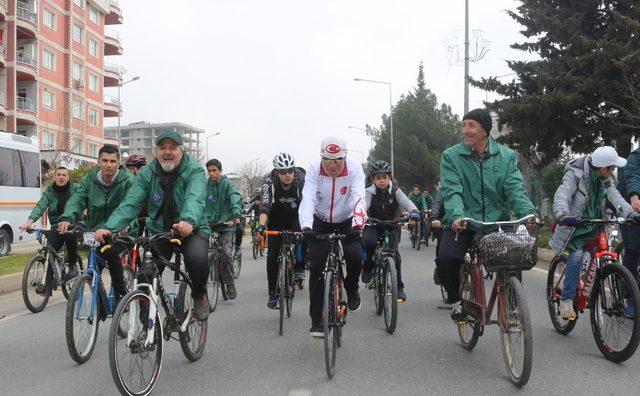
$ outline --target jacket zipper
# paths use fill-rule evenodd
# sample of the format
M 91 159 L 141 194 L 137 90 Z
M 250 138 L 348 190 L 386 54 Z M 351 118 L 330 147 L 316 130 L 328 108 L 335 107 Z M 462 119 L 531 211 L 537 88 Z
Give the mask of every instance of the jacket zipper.
M 330 205 L 330 215 L 329 222 L 332 223 L 333 223 L 333 217 L 332 219 L 333 213 L 333 208 L 335 189 L 335 178 L 332 178 L 332 191 Z
M 105 199 L 104 219 L 104 223 L 106 223 L 108 219 L 107 213 L 108 211 L 108 206 L 107 208 L 108 201 L 108 197 L 109 193 L 105 190 L 102 191 L 104 191 Z
M 479 160 L 480 166 L 480 171 L 481 187 L 481 191 L 482 211 L 482 222 L 486 221 L 485 218 L 485 204 L 484 189 L 483 168 L 483 160 Z

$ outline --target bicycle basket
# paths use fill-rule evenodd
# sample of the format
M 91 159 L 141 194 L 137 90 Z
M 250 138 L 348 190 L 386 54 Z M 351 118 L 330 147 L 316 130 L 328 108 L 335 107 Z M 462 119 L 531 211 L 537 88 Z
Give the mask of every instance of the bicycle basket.
M 480 257 L 487 270 L 491 272 L 506 271 L 521 271 L 528 270 L 535 266 L 537 262 L 537 242 L 539 230 L 536 228 L 532 230 L 528 230 L 523 226 L 519 226 L 516 232 L 493 232 L 483 237 L 478 244 L 478 249 Z

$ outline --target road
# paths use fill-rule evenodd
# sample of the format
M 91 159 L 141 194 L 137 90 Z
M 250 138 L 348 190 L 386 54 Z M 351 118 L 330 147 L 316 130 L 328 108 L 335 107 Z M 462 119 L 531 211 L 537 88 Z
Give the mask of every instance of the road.
M 307 288 L 295 296 L 293 317 L 285 321 L 284 337 L 277 336 L 277 311 L 266 309 L 266 286 L 265 259 L 253 260 L 247 247 L 244 248 L 244 266 L 238 284 L 239 298 L 232 302 L 222 302 L 209 320 L 208 341 L 204 358 L 191 364 L 184 357 L 176 340 L 166 344 L 164 365 L 154 393 L 160 395 L 190 394 L 349 395 L 384 394 L 479 394 L 504 395 L 516 392 L 506 375 L 496 326 L 489 327 L 472 353 L 459 346 L 457 331 L 441 301 L 439 291 L 432 283 L 434 250 L 431 246 L 418 252 L 409 248 L 406 238 L 401 245 L 405 283 L 409 299 L 400 305 L 398 328 L 393 336 L 385 333 L 383 319 L 375 315 L 370 292 L 362 290 L 363 304 L 359 311 L 350 313 L 344 330 L 343 347 L 338 351 L 336 374 L 333 380 L 328 380 L 324 369 L 323 342 L 309 337 L 308 298 Z M 40 315 L 21 313 L 20 294 L 6 296 L 13 304 L 13 310 L 0 311 L 0 338 L 0 381 L 3 395 L 32 395 L 82 394 L 113 395 L 116 391 L 109 369 L 107 351 L 108 322 L 101 325 L 97 347 L 90 361 L 80 366 L 69 359 L 64 334 L 64 304 L 60 303 L 47 307 Z M 532 377 L 527 386 L 519 393 L 525 395 L 556 394 L 638 394 L 639 353 L 623 364 L 614 364 L 604 359 L 595 345 L 588 321 L 584 315 L 570 336 L 557 335 L 549 321 L 544 295 L 545 273 L 543 269 L 535 269 L 525 274 L 524 283 L 533 321 L 534 353 Z

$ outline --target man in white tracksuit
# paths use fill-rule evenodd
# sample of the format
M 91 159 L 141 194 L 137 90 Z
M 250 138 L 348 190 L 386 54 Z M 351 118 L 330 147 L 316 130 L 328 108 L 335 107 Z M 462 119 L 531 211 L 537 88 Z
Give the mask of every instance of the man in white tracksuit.
M 365 177 L 361 164 L 354 160 L 348 159 L 346 143 L 341 138 L 333 136 L 324 139 L 321 144 L 321 160 L 312 163 L 307 170 L 299 213 L 300 225 L 309 242 L 310 276 L 309 282 L 311 327 L 310 334 L 318 338 L 323 336 L 322 318 L 324 281 L 323 270 L 328 254 L 328 245 L 326 241 L 318 241 L 313 237 L 313 233 L 320 234 L 329 233 L 335 231 L 347 234 L 351 237 L 342 242 L 347 269 L 347 273 L 344 284 L 347 294 L 349 309 L 353 311 L 359 309 L 361 300 L 358 291 L 358 282 L 362 266 L 360 253 L 361 249 L 362 229 L 366 221 L 365 198 Z

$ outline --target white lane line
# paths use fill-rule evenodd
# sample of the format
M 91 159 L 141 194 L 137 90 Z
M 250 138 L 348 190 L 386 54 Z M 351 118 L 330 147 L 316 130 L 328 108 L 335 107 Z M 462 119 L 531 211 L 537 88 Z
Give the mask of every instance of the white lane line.
M 546 270 L 539 268 L 535 267 L 530 270 L 535 271 L 540 273 L 547 274 L 548 274 L 548 270 Z
M 307 389 L 292 389 L 294 390 L 290 390 L 288 394 L 290 396 L 308 396 L 312 395 L 312 391 Z

